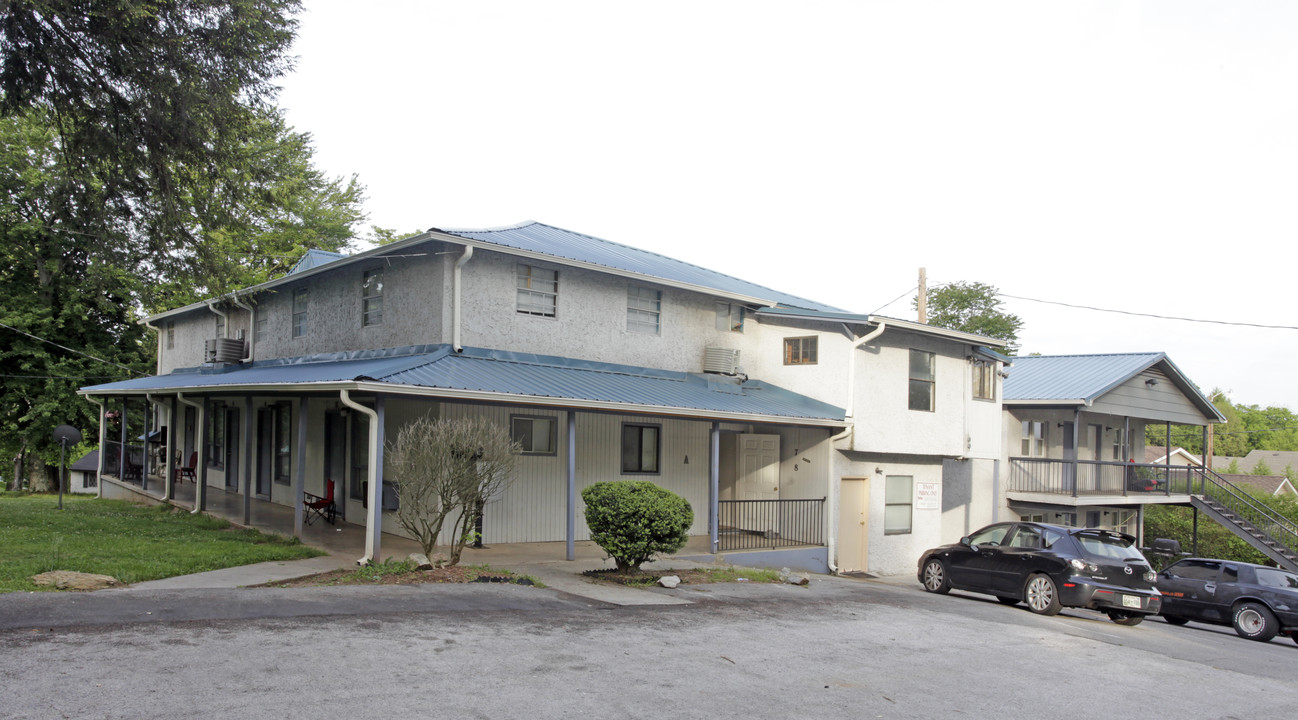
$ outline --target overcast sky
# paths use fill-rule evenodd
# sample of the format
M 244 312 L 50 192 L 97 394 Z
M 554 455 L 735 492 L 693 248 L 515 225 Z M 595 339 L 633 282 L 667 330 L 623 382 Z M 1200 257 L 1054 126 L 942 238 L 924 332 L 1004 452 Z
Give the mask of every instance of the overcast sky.
M 723 1 L 659 2 L 305 0 L 293 74 L 282 79 L 281 102 L 293 127 L 314 134 L 317 165 L 332 176 L 357 174 L 368 188 L 370 224 L 397 230 L 496 227 L 534 220 L 668 255 L 845 309 L 908 318 L 920 266 L 931 282 L 980 281 L 1000 288 L 1006 310 L 1022 317 L 1021 353 L 1078 354 L 1164 351 L 1204 391 L 1222 387 L 1236 403 L 1298 407 L 1298 330 L 1242 327 L 1239 323 L 1298 326 L 1294 305 L 1298 180 L 1298 2 L 937 2 Z M 1046 302 L 1231 323 L 1190 323 L 1071 308 Z

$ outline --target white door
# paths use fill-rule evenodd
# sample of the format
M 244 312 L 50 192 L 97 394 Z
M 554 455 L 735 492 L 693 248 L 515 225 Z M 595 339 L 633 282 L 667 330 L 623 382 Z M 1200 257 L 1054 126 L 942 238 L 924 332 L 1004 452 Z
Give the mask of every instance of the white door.
M 846 477 L 841 479 L 840 487 L 838 564 L 840 572 L 865 572 L 868 568 L 868 512 L 869 478 L 850 478 Z
M 739 476 L 737 482 L 738 500 L 774 500 L 779 498 L 779 452 L 780 436 L 774 435 L 741 434 L 739 438 L 738 450 L 739 454 L 738 464 Z

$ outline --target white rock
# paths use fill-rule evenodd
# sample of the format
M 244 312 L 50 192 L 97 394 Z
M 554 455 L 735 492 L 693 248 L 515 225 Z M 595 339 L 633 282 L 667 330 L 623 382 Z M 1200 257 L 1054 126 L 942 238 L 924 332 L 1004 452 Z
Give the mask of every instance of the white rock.
M 413 564 L 417 570 L 429 570 L 433 568 L 433 564 L 425 554 L 416 552 L 408 555 L 407 560 Z
M 665 588 L 676 588 L 680 583 L 680 577 L 672 575 L 661 577 L 658 581 L 659 585 Z

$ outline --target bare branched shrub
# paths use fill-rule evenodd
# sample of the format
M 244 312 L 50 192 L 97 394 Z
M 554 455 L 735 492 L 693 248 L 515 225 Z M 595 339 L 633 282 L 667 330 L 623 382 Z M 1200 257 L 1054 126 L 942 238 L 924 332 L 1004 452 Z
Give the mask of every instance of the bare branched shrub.
M 425 554 L 431 556 L 448 518 L 452 523 L 452 538 L 449 555 L 449 564 L 458 564 L 463 547 L 473 539 L 473 520 L 482 507 L 506 488 L 511 480 L 521 446 L 511 440 L 506 429 L 487 420 L 474 418 L 440 419 L 425 417 L 410 423 L 400 431 L 395 442 L 388 447 L 388 458 L 398 482 L 398 522 L 421 546 Z

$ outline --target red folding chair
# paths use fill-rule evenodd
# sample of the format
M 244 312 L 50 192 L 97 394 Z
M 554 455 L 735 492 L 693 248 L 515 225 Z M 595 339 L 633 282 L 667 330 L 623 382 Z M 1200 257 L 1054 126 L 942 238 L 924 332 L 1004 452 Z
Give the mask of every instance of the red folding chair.
M 197 451 L 191 453 L 188 464 L 174 469 L 174 476 L 176 480 L 183 480 L 188 479 L 194 482 L 197 481 L 196 475 L 197 455 Z
M 336 515 L 335 492 L 335 482 L 327 479 L 326 484 L 325 496 L 321 496 L 309 493 L 304 493 L 304 507 L 306 512 L 305 523 L 309 526 L 315 518 L 320 518 L 331 524 L 335 524 Z

